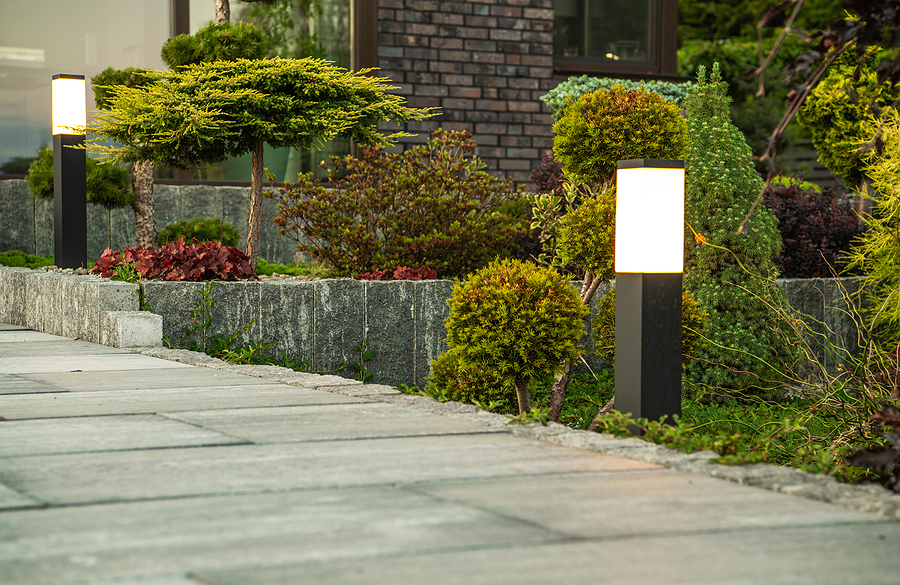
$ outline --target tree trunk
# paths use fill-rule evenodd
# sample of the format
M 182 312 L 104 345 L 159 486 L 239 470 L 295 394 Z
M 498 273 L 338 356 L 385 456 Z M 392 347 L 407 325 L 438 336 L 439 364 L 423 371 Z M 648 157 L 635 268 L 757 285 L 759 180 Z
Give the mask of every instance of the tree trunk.
M 253 148 L 251 162 L 251 181 L 250 206 L 246 248 L 245 252 L 249 259 L 251 268 L 255 275 L 258 253 L 259 231 L 262 208 L 262 189 L 264 172 L 263 165 L 263 150 L 264 144 L 262 140 L 257 140 Z
M 215 0 L 215 16 L 214 20 L 215 24 L 220 24 L 224 22 L 230 22 L 230 5 L 229 0 Z
M 551 393 L 549 419 L 557 423 L 565 400 L 568 384 L 570 380 L 569 375 L 572 363 L 571 360 L 566 360 L 563 364 L 563 372 L 555 376 Z M 583 304 L 588 305 L 600 284 L 602 282 L 600 277 L 593 275 L 590 271 L 586 271 L 583 280 L 581 292 L 581 297 Z
M 155 216 L 153 196 L 153 164 L 149 161 L 141 161 L 133 164 L 132 171 L 132 187 L 135 198 L 132 204 L 136 225 L 136 236 L 137 244 L 145 248 L 154 248 L 158 247 L 157 238 L 157 230 Z
M 531 411 L 530 399 L 527 381 L 519 380 L 514 381 L 517 394 L 519 410 L 520 414 Z

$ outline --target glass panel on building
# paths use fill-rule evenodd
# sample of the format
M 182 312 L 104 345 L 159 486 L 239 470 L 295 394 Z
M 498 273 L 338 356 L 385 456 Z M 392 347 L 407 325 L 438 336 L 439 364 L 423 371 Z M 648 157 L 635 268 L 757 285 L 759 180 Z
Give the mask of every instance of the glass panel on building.
M 560 56 L 594 58 L 630 61 L 653 61 L 655 53 L 652 38 L 654 0 L 555 0 L 554 53 Z

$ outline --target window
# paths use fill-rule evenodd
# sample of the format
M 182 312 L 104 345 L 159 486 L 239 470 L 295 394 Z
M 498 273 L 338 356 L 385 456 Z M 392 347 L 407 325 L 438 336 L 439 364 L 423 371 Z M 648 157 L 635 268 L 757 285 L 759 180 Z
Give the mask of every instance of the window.
M 554 6 L 554 66 L 557 71 L 567 73 L 590 73 L 607 75 L 670 76 L 676 74 L 677 22 L 677 0 L 556 0 Z

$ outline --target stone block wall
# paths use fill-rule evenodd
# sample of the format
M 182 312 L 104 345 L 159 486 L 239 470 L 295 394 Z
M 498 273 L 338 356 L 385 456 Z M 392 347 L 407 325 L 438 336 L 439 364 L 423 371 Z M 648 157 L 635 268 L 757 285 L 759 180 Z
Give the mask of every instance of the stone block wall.
M 378 54 L 379 74 L 392 79 L 412 107 L 441 107 L 440 115 L 425 121 L 405 124 L 405 130 L 419 134 L 414 138 L 404 139 L 407 143 L 424 141 L 430 132 L 438 128 L 471 131 L 478 146 L 476 153 L 487 166 L 485 170 L 498 177 L 508 177 L 519 183 L 529 183 L 531 171 L 540 167 L 541 153 L 552 148 L 551 112 L 538 98 L 560 82 L 553 77 L 553 0 L 484 0 L 460 2 L 429 0 L 378 0 Z M 396 126 L 386 126 L 383 130 L 396 130 Z

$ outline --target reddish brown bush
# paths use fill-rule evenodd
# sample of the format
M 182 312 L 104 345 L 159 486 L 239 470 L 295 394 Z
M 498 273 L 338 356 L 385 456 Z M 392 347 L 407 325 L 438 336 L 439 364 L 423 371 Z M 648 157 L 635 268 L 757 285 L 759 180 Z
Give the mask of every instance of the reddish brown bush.
M 105 278 L 123 274 L 129 269 L 136 271 L 142 279 L 180 281 L 234 280 L 250 278 L 254 273 L 245 254 L 236 248 L 228 247 L 215 242 L 185 244 L 182 237 L 156 250 L 151 250 L 136 246 L 127 248 L 119 252 L 107 248 L 92 270 Z

